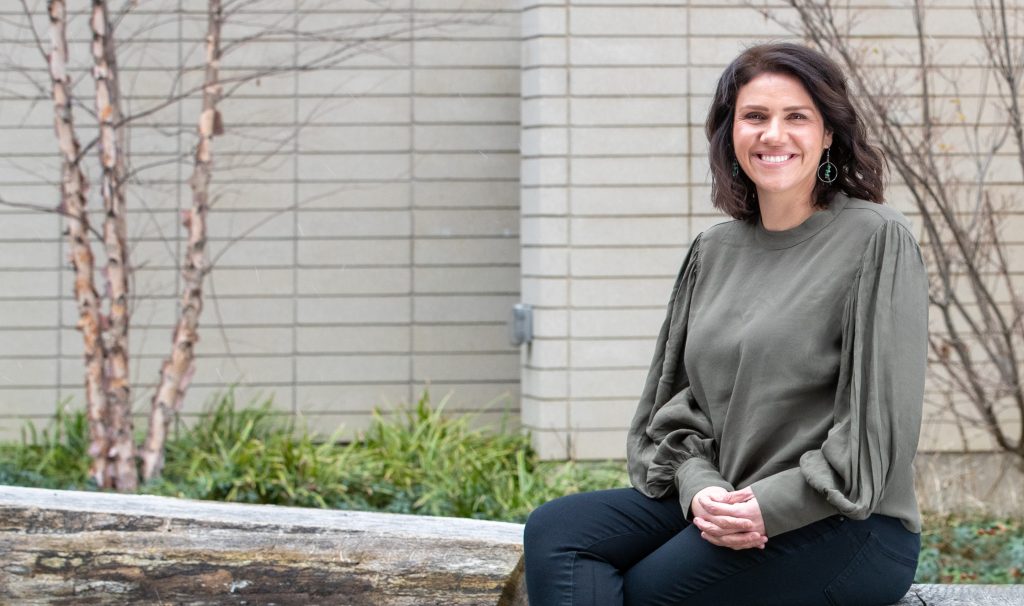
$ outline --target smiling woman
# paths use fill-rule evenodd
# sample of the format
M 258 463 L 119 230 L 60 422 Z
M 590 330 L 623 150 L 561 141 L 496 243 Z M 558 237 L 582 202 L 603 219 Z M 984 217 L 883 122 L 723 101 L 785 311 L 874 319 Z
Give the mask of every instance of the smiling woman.
M 720 78 L 707 121 L 715 205 L 735 219 L 709 228 L 694 240 L 674 286 L 647 379 L 627 438 L 628 468 L 633 488 L 568 495 L 532 512 L 525 530 L 526 576 L 531 605 L 604 604 L 880 606 L 898 601 L 913 581 L 919 552 L 921 523 L 914 490 L 912 466 L 920 425 L 926 359 L 927 281 L 921 254 L 904 216 L 881 203 L 884 159 L 868 142 L 838 67 L 823 55 L 793 43 L 752 46 L 731 63 Z

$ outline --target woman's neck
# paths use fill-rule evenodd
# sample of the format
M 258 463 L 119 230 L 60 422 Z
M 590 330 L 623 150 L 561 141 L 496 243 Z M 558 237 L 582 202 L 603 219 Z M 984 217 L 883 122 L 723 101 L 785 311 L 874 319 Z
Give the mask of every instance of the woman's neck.
M 765 229 L 771 231 L 784 231 L 798 226 L 817 211 L 810 202 L 810 197 L 801 200 L 790 197 L 786 198 L 769 196 L 762 197 L 759 192 L 758 199 L 762 225 Z

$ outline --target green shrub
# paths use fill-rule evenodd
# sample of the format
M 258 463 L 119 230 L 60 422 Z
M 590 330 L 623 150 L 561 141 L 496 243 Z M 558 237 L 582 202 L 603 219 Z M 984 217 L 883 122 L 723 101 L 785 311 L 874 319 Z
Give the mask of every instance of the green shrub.
M 87 416 L 83 410 L 69 411 L 66 400 L 58 406 L 55 416 L 46 428 L 40 430 L 30 421 L 25 424 L 21 432 L 22 438 L 20 443 L 0 443 L 0 484 L 59 489 L 87 489 L 94 488 L 88 477 L 90 462 L 88 450 L 90 440 Z
M 1019 520 L 1001 520 L 983 516 L 927 515 L 923 521 L 922 546 L 916 581 L 920 583 L 969 583 L 1024 584 L 1024 524 Z
M 166 464 L 162 478 L 141 488 L 145 493 L 213 500 L 469 517 L 522 522 L 533 508 L 546 501 L 570 493 L 629 485 L 623 462 L 588 463 L 539 461 L 526 434 L 507 430 L 505 422 L 490 430 L 473 428 L 471 415 L 445 415 L 447 397 L 433 407 L 426 392 L 416 404 L 388 416 L 376 411 L 367 432 L 347 446 L 336 443 L 337 433 L 323 441 L 287 416 L 273 412 L 271 399 L 239 409 L 231 389 L 211 402 L 202 416 L 189 427 L 178 426 L 166 443 Z M 981 516 L 925 516 L 917 583 L 1024 583 L 1024 524 L 1018 520 L 995 520 Z M 88 423 L 83 411 L 70 412 L 62 404 L 52 422 L 43 431 L 27 423 L 20 443 L 0 444 L 0 483 L 51 488 L 94 489 L 88 477 Z

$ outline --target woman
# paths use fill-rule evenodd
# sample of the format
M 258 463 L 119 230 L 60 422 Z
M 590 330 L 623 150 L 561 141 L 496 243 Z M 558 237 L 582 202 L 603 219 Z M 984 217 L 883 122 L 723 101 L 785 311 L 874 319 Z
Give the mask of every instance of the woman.
M 736 220 L 713 226 L 695 239 L 676 281 L 647 380 L 627 439 L 628 467 L 633 488 L 570 495 L 540 506 L 530 517 L 525 530 L 526 575 L 531 606 L 617 604 L 873 606 L 898 602 L 913 581 L 920 544 L 920 519 L 914 491 L 912 463 L 917 444 L 923 395 L 927 331 L 927 280 L 920 251 L 903 215 L 882 204 L 884 159 L 866 140 L 865 128 L 851 103 L 841 70 L 825 56 L 796 44 L 758 45 L 744 52 L 722 73 L 707 120 L 714 204 Z

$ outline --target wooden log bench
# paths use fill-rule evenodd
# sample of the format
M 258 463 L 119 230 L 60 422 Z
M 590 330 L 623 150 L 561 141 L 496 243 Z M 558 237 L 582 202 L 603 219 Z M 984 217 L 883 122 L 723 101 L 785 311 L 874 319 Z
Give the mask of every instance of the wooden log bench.
M 522 525 L 462 519 L 220 503 L 146 496 L 48 490 L 0 486 L 0 604 L 267 604 L 312 606 L 316 604 L 391 605 L 526 605 L 522 558 Z M 915 585 L 898 606 L 1024 606 L 1024 586 Z

